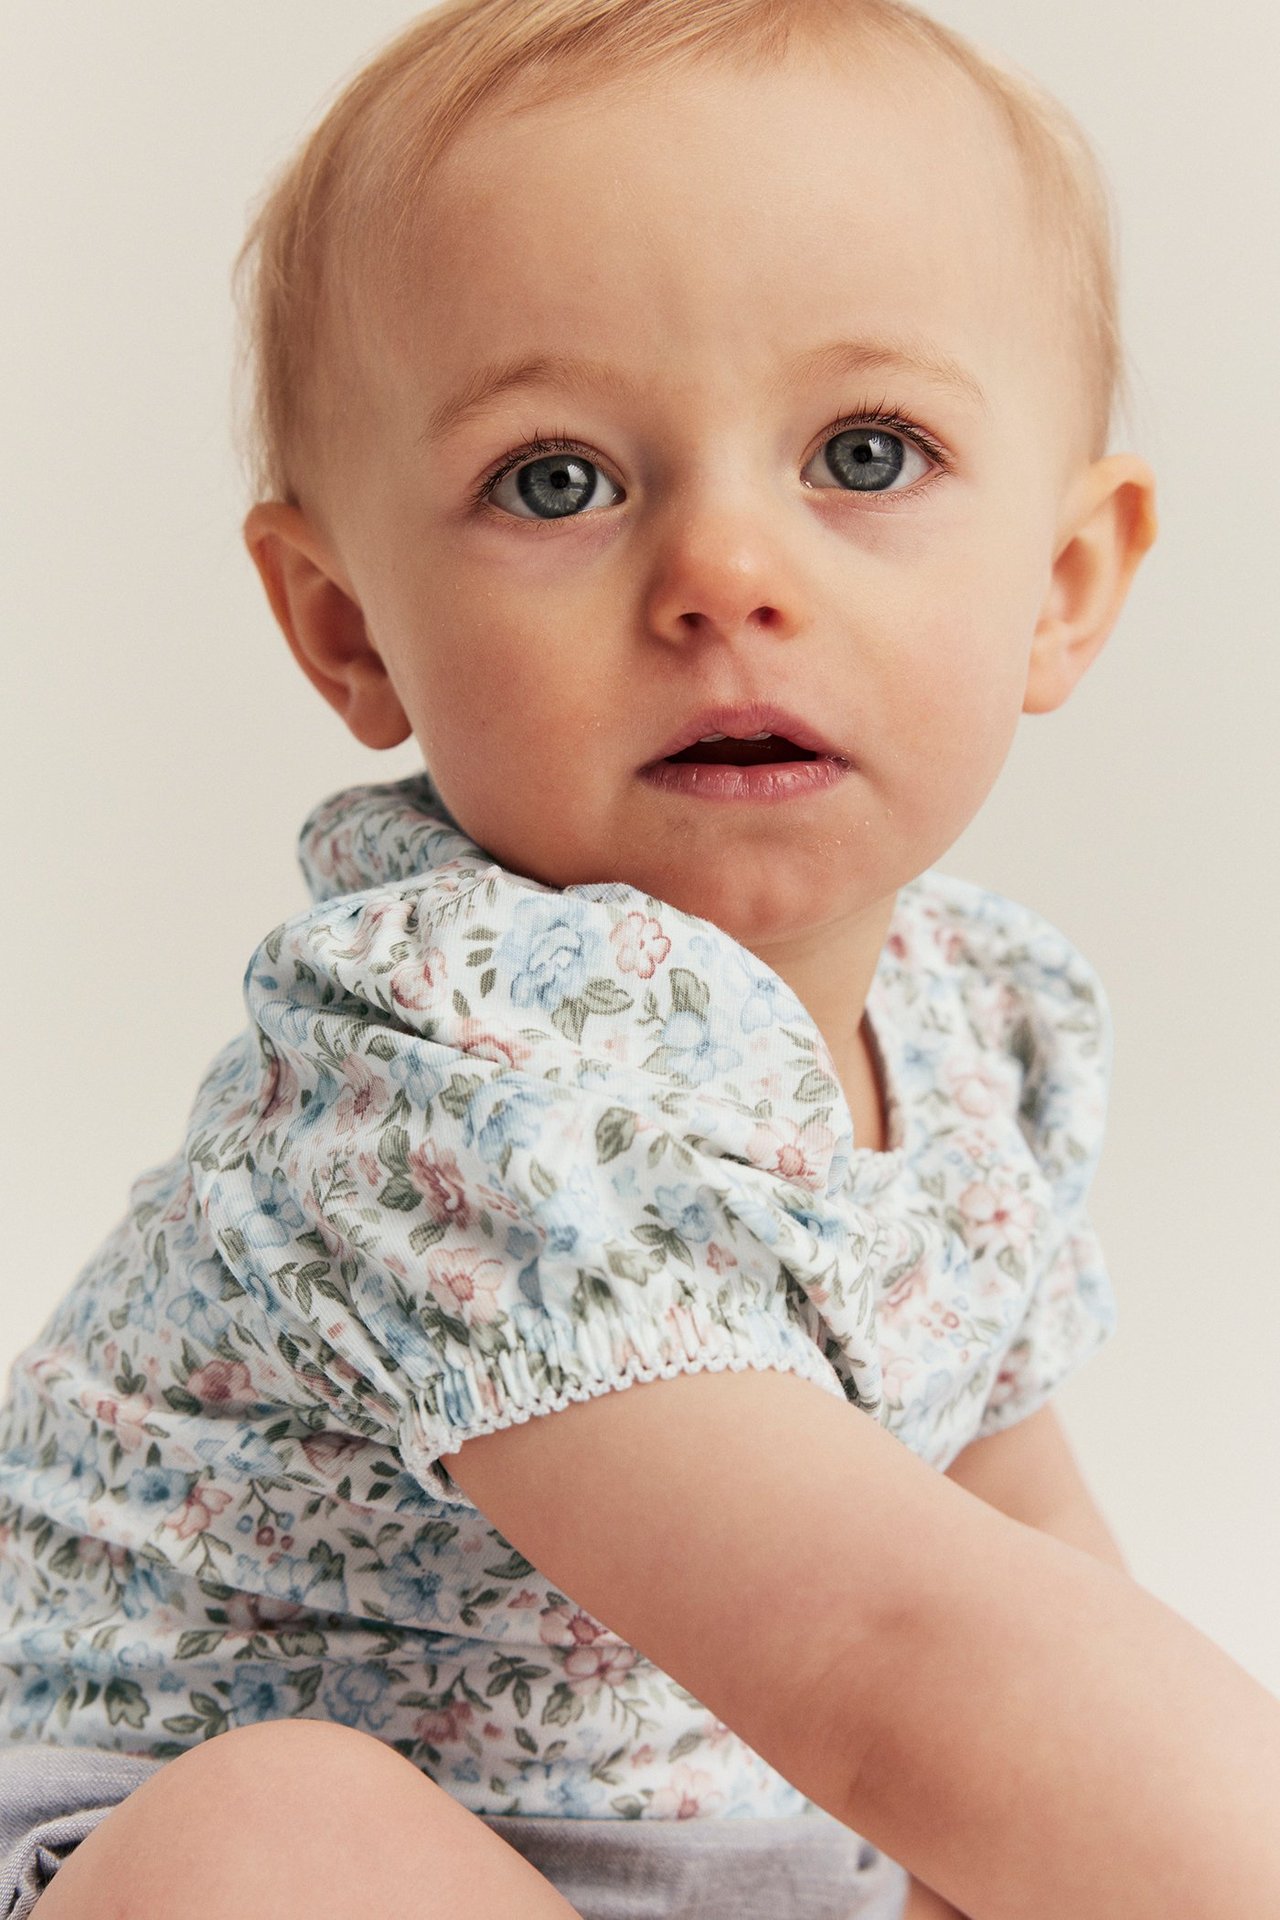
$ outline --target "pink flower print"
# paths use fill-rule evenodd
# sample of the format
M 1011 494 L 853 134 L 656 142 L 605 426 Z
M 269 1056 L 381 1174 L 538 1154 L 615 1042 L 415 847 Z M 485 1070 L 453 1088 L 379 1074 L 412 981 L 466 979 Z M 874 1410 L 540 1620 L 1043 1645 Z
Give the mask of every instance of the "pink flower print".
M 948 1063 L 944 1074 L 951 1096 L 966 1115 L 984 1120 L 995 1111 L 998 1104 L 997 1089 L 991 1077 L 976 1063 Z
M 91 1396 L 81 1404 L 102 1424 L 112 1429 L 118 1442 L 125 1451 L 135 1451 L 147 1441 L 149 1436 L 143 1423 L 146 1415 L 151 1411 L 151 1402 L 137 1394 L 118 1399 L 106 1397 L 95 1400 Z
M 632 1768 L 637 1770 L 652 1764 L 656 1756 L 656 1750 L 650 1743 L 646 1743 L 634 1750 L 631 1756 L 631 1762 Z
M 884 1362 L 882 1372 L 882 1393 L 885 1404 L 892 1408 L 902 1408 L 918 1371 L 918 1364 L 914 1357 L 900 1356 Z
M 347 1057 L 343 1065 L 345 1084 L 335 1105 L 335 1121 L 339 1131 L 353 1131 L 368 1120 L 381 1114 L 387 1105 L 388 1097 L 386 1085 L 360 1056 L 353 1054 Z
M 715 1787 L 714 1775 L 704 1769 L 697 1769 L 680 1762 L 670 1770 L 666 1783 L 654 1793 L 650 1806 L 651 1817 L 663 1819 L 687 1819 L 710 1816 L 723 1804 L 724 1794 Z
M 187 1389 L 196 1397 L 208 1403 L 222 1404 L 231 1401 L 244 1401 L 251 1396 L 252 1379 L 248 1368 L 242 1362 L 217 1359 L 208 1362 L 187 1378 Z
M 227 1616 L 226 1630 L 229 1634 L 249 1636 L 265 1627 L 287 1624 L 303 1616 L 308 1610 L 301 1605 L 270 1596 L 236 1592 L 224 1603 Z
M 758 1123 L 748 1142 L 748 1155 L 755 1164 L 790 1181 L 812 1189 L 819 1184 L 819 1162 L 829 1162 L 835 1146 L 834 1134 L 823 1125 L 811 1126 L 802 1133 L 797 1122 L 784 1119 L 771 1119 Z
M 957 928 L 947 925 L 941 925 L 937 932 L 937 945 L 945 961 L 949 967 L 957 966 L 964 961 L 967 951 L 967 942 L 962 932 Z
M 291 1109 L 296 1103 L 299 1091 L 299 1080 L 288 1059 L 277 1057 L 273 1064 L 273 1080 L 270 1098 L 262 1110 L 262 1121 L 268 1120 L 277 1112 Z M 226 1116 L 222 1124 L 227 1127 L 236 1119 L 243 1116 Z
M 193 1182 L 189 1172 L 182 1181 L 168 1209 L 163 1216 L 163 1224 L 171 1224 L 184 1218 L 190 1201 L 193 1189 Z
M 446 1151 L 434 1152 L 426 1147 L 418 1147 L 409 1153 L 408 1162 L 410 1176 L 426 1195 L 428 1216 L 436 1223 L 466 1228 L 471 1224 L 472 1211 L 467 1199 L 465 1184 L 454 1154 Z
M 424 1713 L 413 1723 L 413 1730 L 416 1737 L 434 1746 L 456 1745 L 460 1742 L 474 1717 L 475 1709 L 463 1698 L 452 1702 L 446 1707 Z
M 500 1311 L 496 1296 L 505 1270 L 500 1262 L 483 1256 L 477 1248 L 463 1248 L 430 1262 L 430 1277 L 433 1285 L 440 1287 L 463 1312 L 463 1317 L 473 1323 L 493 1321 Z
M 905 1274 L 899 1277 L 890 1290 L 882 1296 L 883 1305 L 888 1311 L 895 1312 L 924 1287 L 926 1280 L 924 1263 L 918 1263 Z
M 739 1264 L 736 1258 L 731 1252 L 714 1241 L 709 1241 L 706 1250 L 706 1256 L 708 1263 L 716 1273 L 720 1273 Z
M 482 1183 L 477 1189 L 478 1198 L 483 1201 L 488 1208 L 497 1213 L 513 1219 L 520 1217 L 520 1209 L 509 1196 Z
M 326 1431 L 306 1436 L 301 1442 L 303 1453 L 313 1469 L 319 1474 L 332 1474 L 364 1446 L 365 1442 L 358 1436 Z
M 670 1329 L 687 1355 L 691 1357 L 704 1352 L 712 1337 L 712 1326 L 705 1305 L 696 1299 L 688 1303 L 676 1302 L 665 1307 L 662 1316 L 663 1325 Z
M 508 1033 L 499 1033 L 485 1027 L 482 1021 L 469 1017 L 460 1024 L 456 1044 L 461 1051 L 488 1059 L 504 1067 L 520 1067 L 529 1059 L 533 1050 L 531 1046 Z
M 389 982 L 392 999 L 403 1007 L 417 1011 L 426 1011 L 438 1004 L 446 981 L 447 971 L 446 956 L 441 949 L 433 947 L 424 951 L 413 964 L 402 964 L 395 969 Z
M 176 1532 L 179 1538 L 187 1539 L 208 1528 L 233 1497 L 229 1491 L 208 1485 L 198 1485 L 189 1491 L 184 1504 L 175 1517 L 170 1516 L 162 1524 Z
M 639 1658 L 634 1649 L 615 1643 L 605 1644 L 582 1644 L 565 1655 L 562 1669 L 571 1692 L 589 1695 L 604 1687 L 615 1689 L 624 1684 Z
M 104 1361 L 107 1366 L 114 1367 L 116 1363 L 118 1352 L 117 1343 L 113 1340 L 106 1344 L 103 1354 Z
M 1041 1226 L 1042 1210 L 1030 1196 L 1012 1190 L 1001 1193 L 988 1184 L 980 1182 L 966 1187 L 958 1197 L 958 1207 L 976 1226 L 988 1229 L 994 1237 L 1000 1237 L 1021 1251 L 1034 1239 Z
M 522 1589 L 519 1594 L 512 1596 L 507 1603 L 507 1610 L 526 1609 L 538 1606 L 540 1597 L 530 1589 Z
M 636 912 L 628 914 L 612 928 L 609 936 L 614 949 L 615 962 L 620 972 L 633 973 L 643 979 L 652 979 L 658 965 L 665 961 L 670 951 L 671 941 L 665 934 L 659 921 Z
M 376 1193 L 383 1183 L 385 1170 L 374 1154 L 362 1151 L 357 1157 L 357 1163 L 361 1176 L 369 1188 Z
M 365 960 L 372 951 L 381 923 L 391 909 L 391 902 L 366 908 L 360 912 L 355 935 L 350 945 L 335 950 L 341 958 L 352 960 Z

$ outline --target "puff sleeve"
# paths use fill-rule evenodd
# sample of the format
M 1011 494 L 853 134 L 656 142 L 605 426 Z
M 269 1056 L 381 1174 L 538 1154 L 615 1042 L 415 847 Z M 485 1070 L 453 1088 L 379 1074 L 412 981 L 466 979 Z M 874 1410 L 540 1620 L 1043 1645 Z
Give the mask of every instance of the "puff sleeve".
M 1086 1204 L 1102 1150 L 1113 1055 L 1113 1022 L 1100 976 L 1060 931 L 1030 910 L 1002 900 L 990 965 L 1011 1015 L 1005 1043 L 1023 1071 L 1018 1124 L 1051 1193 L 1050 1225 L 1039 1251 L 1037 1277 L 989 1392 L 977 1437 L 999 1431 L 1032 1414 L 1115 1331 L 1116 1298 Z
M 335 1422 L 388 1443 L 431 1497 L 470 1507 L 439 1461 L 466 1440 L 639 1380 L 747 1366 L 797 1372 L 844 1399 L 848 1390 L 792 1308 L 804 1282 L 830 1288 L 843 1222 L 835 1217 L 848 1116 L 815 1027 L 779 980 L 725 935 L 626 886 L 546 890 L 495 869 L 451 871 L 328 901 L 277 928 L 254 953 L 244 977 L 250 1024 L 239 1079 L 223 1083 L 221 1111 L 205 1130 L 195 1178 L 221 1257 L 269 1324 L 272 1343 L 306 1398 L 325 1404 Z M 870 1301 L 848 1345 L 874 1405 L 877 1373 Z M 783 1089 L 767 1128 L 757 1110 L 761 1080 Z M 794 1151 L 780 1175 L 771 1142 L 785 1120 Z

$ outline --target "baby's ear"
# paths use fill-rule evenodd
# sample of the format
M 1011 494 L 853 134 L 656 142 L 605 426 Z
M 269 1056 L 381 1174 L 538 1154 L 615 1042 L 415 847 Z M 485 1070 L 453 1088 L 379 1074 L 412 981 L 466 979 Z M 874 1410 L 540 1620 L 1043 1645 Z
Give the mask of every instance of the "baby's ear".
M 261 578 L 275 617 L 301 669 L 362 743 L 377 750 L 398 745 L 411 734 L 411 726 L 380 657 L 369 638 L 364 617 L 339 561 L 299 508 L 282 502 L 256 503 L 244 521 L 243 538 Z
M 1031 649 L 1023 712 L 1049 712 L 1063 704 L 1108 638 L 1122 610 L 1135 571 L 1158 534 L 1154 474 L 1147 462 L 1133 454 L 1117 454 L 1098 460 L 1085 470 L 1068 498 L 1048 592 L 1038 620 Z

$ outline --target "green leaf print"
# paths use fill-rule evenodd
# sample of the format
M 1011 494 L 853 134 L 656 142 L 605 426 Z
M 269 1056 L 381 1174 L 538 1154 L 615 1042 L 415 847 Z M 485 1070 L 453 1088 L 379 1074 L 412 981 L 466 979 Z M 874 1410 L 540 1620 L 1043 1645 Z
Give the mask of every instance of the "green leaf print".
M 605 1015 L 613 1014 L 630 1009 L 634 1002 L 632 998 L 614 982 L 606 977 L 593 977 L 585 986 L 582 996 L 590 1013 Z
M 669 978 L 672 1012 L 692 1012 L 700 1018 L 705 1018 L 709 1003 L 709 986 L 699 976 L 688 969 L 678 967 L 671 970 Z
M 408 1212 L 417 1208 L 424 1202 L 422 1193 L 407 1176 L 398 1175 L 383 1186 L 378 1195 L 379 1204 L 386 1208 Z
M 400 1126 L 388 1126 L 383 1129 L 377 1148 L 377 1157 L 389 1171 L 399 1174 L 407 1174 L 410 1142 L 407 1130 Z
M 588 1012 L 587 1006 L 583 998 L 565 998 L 552 1015 L 552 1023 L 561 1034 L 573 1044 L 580 1043 Z
M 104 1698 L 110 1724 L 114 1726 L 123 1721 L 135 1730 L 142 1731 L 151 1712 L 138 1683 L 116 1677 L 108 1682 Z
M 532 1184 L 543 1197 L 551 1197 L 557 1190 L 558 1184 L 554 1177 L 535 1160 L 531 1160 L 530 1165 L 529 1176 Z
M 609 1108 L 597 1122 L 595 1133 L 598 1161 L 603 1164 L 619 1156 L 631 1147 L 636 1133 L 636 1117 L 632 1110 L 621 1108 Z

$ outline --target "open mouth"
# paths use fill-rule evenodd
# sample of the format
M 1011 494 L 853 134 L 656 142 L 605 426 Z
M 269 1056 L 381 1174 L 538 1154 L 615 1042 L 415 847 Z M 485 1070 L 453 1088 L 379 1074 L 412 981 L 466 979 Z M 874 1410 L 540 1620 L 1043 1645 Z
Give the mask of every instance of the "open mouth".
M 740 739 L 729 736 L 717 741 L 700 741 L 667 758 L 662 764 L 700 763 L 744 766 L 780 762 L 812 761 L 820 756 L 781 736 L 770 734 L 763 739 Z

